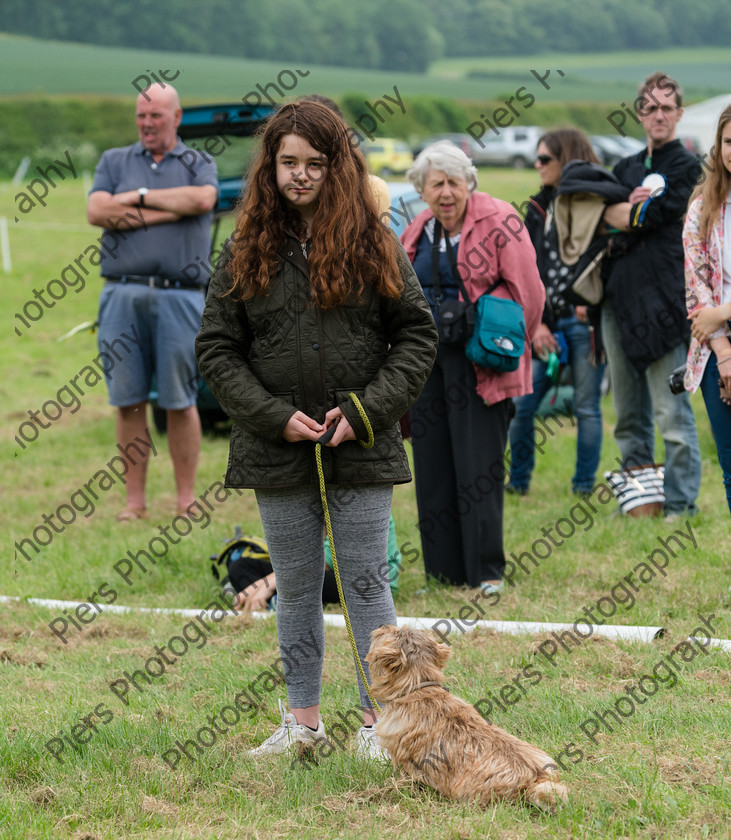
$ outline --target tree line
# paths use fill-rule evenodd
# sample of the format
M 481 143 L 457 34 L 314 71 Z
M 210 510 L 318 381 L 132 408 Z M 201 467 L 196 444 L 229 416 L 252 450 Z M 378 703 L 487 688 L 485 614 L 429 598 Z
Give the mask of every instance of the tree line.
M 351 0 L 252 0 L 161 0 L 155 3 L 127 4 L 112 0 L 66 0 L 58 5 L 42 0 L 4 0 L 0 5 L 0 31 L 42 38 L 119 47 L 179 51 L 257 59 L 298 61 L 328 65 L 420 72 L 441 57 L 520 55 L 553 51 L 588 52 L 712 45 L 727 46 L 731 39 L 731 16 L 728 12 L 728 0 L 704 0 L 698 4 L 680 0 L 646 0 L 641 4 L 628 0 L 509 0 L 368 0 L 364 3 Z

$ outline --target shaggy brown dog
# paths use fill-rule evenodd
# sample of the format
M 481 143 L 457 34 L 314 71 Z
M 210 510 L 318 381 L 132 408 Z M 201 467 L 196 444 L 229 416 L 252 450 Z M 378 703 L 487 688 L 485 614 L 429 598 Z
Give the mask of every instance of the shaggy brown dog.
M 431 632 L 404 627 L 385 626 L 372 631 L 368 657 L 373 696 L 384 705 L 376 727 L 381 746 L 389 751 L 395 767 L 401 767 L 411 778 L 428 785 L 450 799 L 479 802 L 484 805 L 496 800 L 527 801 L 543 809 L 552 810 L 567 798 L 565 786 L 559 783 L 556 765 L 547 754 L 484 720 L 472 706 L 451 694 L 443 687 L 444 677 L 443 668 L 450 655 L 449 647 L 436 641 Z

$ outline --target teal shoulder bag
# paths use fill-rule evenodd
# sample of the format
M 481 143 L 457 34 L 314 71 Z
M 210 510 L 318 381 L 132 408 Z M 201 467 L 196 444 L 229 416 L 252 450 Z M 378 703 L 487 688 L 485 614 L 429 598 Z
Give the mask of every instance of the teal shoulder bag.
M 465 346 L 465 353 L 468 359 L 479 366 L 491 369 L 499 373 L 511 372 L 517 370 L 525 347 L 525 327 L 523 307 L 512 299 L 496 297 L 491 294 L 500 283 L 505 281 L 500 277 L 474 304 L 474 326 L 470 329 Z M 470 299 L 459 272 L 450 239 L 445 233 L 448 256 L 453 273 L 467 306 L 472 306 Z M 434 237 L 436 242 L 441 234 L 441 226 L 437 220 Z

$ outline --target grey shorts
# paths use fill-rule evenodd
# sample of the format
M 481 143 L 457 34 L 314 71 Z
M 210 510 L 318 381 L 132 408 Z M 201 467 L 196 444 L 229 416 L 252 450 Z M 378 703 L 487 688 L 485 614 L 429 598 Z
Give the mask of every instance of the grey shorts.
M 179 289 L 151 289 L 143 285 L 107 283 L 101 293 L 98 318 L 99 322 L 98 345 L 100 362 L 106 377 L 111 405 L 121 407 L 133 405 L 148 400 L 155 374 L 159 407 L 166 409 L 182 409 L 196 404 L 199 374 L 195 357 L 194 342 L 200 328 L 205 299 L 204 291 Z

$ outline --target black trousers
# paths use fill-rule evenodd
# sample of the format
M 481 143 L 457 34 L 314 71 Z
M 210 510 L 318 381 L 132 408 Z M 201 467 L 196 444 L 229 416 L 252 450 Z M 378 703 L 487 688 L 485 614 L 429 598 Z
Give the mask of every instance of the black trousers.
M 512 400 L 507 399 L 488 407 L 476 393 L 476 379 L 472 365 L 466 358 L 462 348 L 440 345 L 434 368 L 419 398 L 410 412 L 419 523 L 426 574 L 444 582 L 475 587 L 487 580 L 501 579 L 505 564 L 503 545 L 503 513 L 505 458 L 508 425 L 512 411 Z

